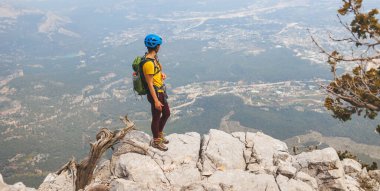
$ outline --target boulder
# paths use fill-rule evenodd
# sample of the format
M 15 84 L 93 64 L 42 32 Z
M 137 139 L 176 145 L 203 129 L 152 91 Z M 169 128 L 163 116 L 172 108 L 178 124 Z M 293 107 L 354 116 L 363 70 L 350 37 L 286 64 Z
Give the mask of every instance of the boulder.
M 168 144 L 169 150 L 164 152 L 149 146 L 150 137 L 143 133 L 138 133 L 136 132 L 123 142 L 129 146 L 124 145 L 120 145 L 115 153 L 122 155 L 118 156 L 113 156 L 112 172 L 118 177 L 133 181 L 145 187 L 149 187 L 155 184 L 162 184 L 167 185 L 172 182 L 173 186 L 180 187 L 187 184 L 201 180 L 201 176 L 197 167 L 197 162 L 199 159 L 200 144 L 201 140 L 199 133 L 172 134 L 166 137 L 170 143 Z M 135 145 L 139 145 L 141 147 L 145 147 L 146 152 L 136 152 Z M 132 140 L 133 145 L 129 144 Z
M 65 171 L 58 175 L 49 174 L 43 183 L 39 186 L 38 191 L 72 191 L 73 189 L 72 175 Z
M 169 182 L 160 166 L 153 160 L 151 156 L 143 155 L 135 153 L 127 153 L 122 155 L 121 155 L 116 163 L 115 170 L 114 169 L 115 174 L 113 174 L 119 178 L 124 178 L 124 179 L 136 182 L 144 187 L 151 188 L 163 184 L 169 184 Z
M 104 184 L 94 183 L 92 184 L 91 184 L 85 187 L 84 191 L 108 191 L 110 190 L 109 186 L 108 186 Z
M 126 191 L 130 190 L 143 191 L 147 190 L 164 191 L 244 191 L 248 190 L 285 191 L 348 190 L 346 191 L 380 190 L 380 170 L 367 172 L 366 168 L 362 169 L 359 163 L 351 159 L 340 160 L 335 150 L 331 148 L 302 153 L 295 156 L 289 154 L 286 144 L 263 133 L 237 132 L 230 134 L 217 130 L 210 130 L 209 134 L 202 137 L 197 133 L 173 134 L 167 136 L 169 150 L 164 152 L 149 146 L 151 138 L 148 134 L 138 131 L 133 131 L 124 138 L 115 148 L 111 159 L 103 161 L 95 169 L 92 183 L 84 191 L 103 190 Z M 73 191 L 72 175 L 68 172 L 63 172 L 59 175 L 49 174 L 39 188 L 39 191 Z M 21 182 L 13 185 L 7 185 L 0 176 L 0 191 L 28 191 L 35 190 L 27 188 Z
M 148 190 L 148 188 L 141 185 L 135 182 L 130 180 L 127 180 L 120 178 L 112 181 L 110 185 L 110 191 L 144 191 Z
M 246 165 L 243 153 L 244 153 L 245 146 L 239 139 L 234 137 L 230 134 L 226 133 L 222 131 L 211 129 L 208 135 L 204 135 L 202 141 L 201 155 L 201 159 L 198 165 L 199 169 L 201 169 L 202 175 L 208 176 L 212 174 L 216 171 L 222 171 L 235 169 L 246 170 Z
M 0 175 L 0 191 L 35 191 L 37 190 L 33 188 L 29 188 L 25 186 L 22 182 L 18 182 L 12 185 L 9 185 L 5 183 L 1 174 Z
M 247 149 L 248 148 L 252 148 L 254 145 L 255 135 L 256 137 L 257 133 L 246 132 L 245 137 L 245 141 Z M 260 133 L 262 134 L 261 131 Z
M 55 180 L 58 175 L 54 173 L 49 173 L 45 178 L 43 182 L 49 182 Z
M 347 186 L 346 190 L 351 191 L 364 191 L 364 190 L 360 188 L 360 185 L 358 181 L 354 178 L 348 175 L 345 175 L 346 186 Z
M 312 189 L 317 190 L 318 190 L 318 184 L 316 179 L 307 174 L 303 172 L 298 172 L 295 177 L 296 180 L 299 180 L 306 183 L 311 186 Z
M 166 137 L 171 142 L 168 144 L 169 150 L 163 153 L 162 153 L 161 157 L 157 157 L 156 160 L 159 160 L 158 164 L 159 163 L 164 172 L 164 173 L 170 182 L 179 186 L 185 185 L 192 182 L 196 182 L 201 180 L 201 176 L 197 167 L 197 162 L 199 159 L 200 144 L 201 140 L 200 134 L 196 133 L 187 133 L 185 134 L 172 134 Z
M 120 141 L 121 144 L 116 145 L 114 148 L 113 157 L 117 157 L 123 154 L 134 152 L 132 153 L 137 153 L 145 155 L 147 151 L 151 147 L 149 147 L 151 139 L 151 137 L 147 134 L 143 132 L 135 130 L 134 130 L 129 133 L 121 140 Z M 112 167 L 115 164 L 111 164 Z
M 245 138 L 246 140 L 246 133 L 244 132 L 232 132 L 231 135 L 236 138 L 240 140 L 242 143 L 246 145 L 247 144 Z
M 300 180 L 290 179 L 287 177 L 280 174 L 276 177 L 276 181 L 281 191 L 317 191 L 317 189 L 313 189 L 310 185 Z
M 278 160 L 285 160 L 289 157 L 292 157 L 288 153 L 287 145 L 283 142 L 273 138 L 260 132 L 254 133 L 247 132 L 245 142 L 247 143 L 246 146 L 248 148 L 252 148 L 251 156 L 249 162 L 248 169 L 253 172 L 260 173 L 264 173 L 275 174 L 278 169 L 274 164 L 279 162 Z M 292 171 L 294 169 L 286 169 Z
M 292 164 L 280 164 L 278 168 L 277 173 L 285 176 L 289 178 L 293 178 L 295 175 L 297 171 L 298 170 L 294 167 L 290 165 Z
M 108 182 L 112 176 L 110 168 L 110 160 L 106 160 L 101 163 L 101 164 L 97 166 L 94 172 L 93 181 L 94 182 L 99 183 L 104 182 Z
M 342 160 L 342 166 L 343 164 L 344 171 L 346 174 L 350 174 L 354 175 L 360 172 L 361 172 L 362 168 L 362 165 L 358 162 L 355 160 L 346 158 Z
M 227 188 L 222 184 L 209 183 L 207 182 L 204 181 L 200 182 L 195 182 L 185 186 L 183 186 L 177 191 L 230 191 L 227 189 L 222 190 L 224 189 L 222 188 Z M 175 188 L 174 190 L 176 190 Z
M 335 149 L 331 148 L 326 148 L 322 150 L 315 150 L 311 152 L 305 152 L 295 156 L 296 161 L 294 164 L 295 167 L 313 177 L 317 179 L 318 186 L 320 190 L 345 190 L 346 187 L 343 166 L 339 158 Z
M 2 175 L 0 173 L 0 189 L 1 191 L 4 187 L 5 189 L 6 184 L 4 183 Z
M 370 177 L 380 183 L 380 170 L 371 170 L 373 171 L 369 171 L 368 173 Z
M 380 183 L 374 179 L 371 178 L 366 168 L 362 168 L 364 169 L 358 174 L 357 179 L 358 182 L 361 188 L 365 189 L 363 190 L 375 191 L 379 191 L 380 189 Z
M 275 191 L 279 191 L 279 190 L 274 177 L 272 175 L 264 174 L 257 174 L 251 173 L 247 171 L 236 169 L 231 170 L 224 171 L 217 171 L 208 178 L 207 182 L 214 184 L 223 184 L 227 188 L 236 191 L 259 190 Z
M 125 135 L 125 136 L 121 141 L 122 144 L 123 142 L 131 140 L 144 143 L 149 143 L 151 140 L 151 136 L 150 136 L 146 133 L 141 131 L 135 130 L 130 131 L 128 134 Z
M 9 185 L 7 189 L 4 190 L 8 191 L 29 191 L 34 190 L 36 189 L 27 188 L 22 182 L 18 182 L 12 185 Z

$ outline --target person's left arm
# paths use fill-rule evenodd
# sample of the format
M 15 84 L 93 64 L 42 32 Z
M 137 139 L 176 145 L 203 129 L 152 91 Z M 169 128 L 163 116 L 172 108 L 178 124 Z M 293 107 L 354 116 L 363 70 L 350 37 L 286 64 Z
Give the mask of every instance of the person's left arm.
M 164 81 L 167 77 L 167 76 L 162 70 L 162 65 L 158 62 L 159 67 L 160 67 L 162 78 Z
M 166 74 L 162 72 L 162 78 L 164 81 L 167 77 Z

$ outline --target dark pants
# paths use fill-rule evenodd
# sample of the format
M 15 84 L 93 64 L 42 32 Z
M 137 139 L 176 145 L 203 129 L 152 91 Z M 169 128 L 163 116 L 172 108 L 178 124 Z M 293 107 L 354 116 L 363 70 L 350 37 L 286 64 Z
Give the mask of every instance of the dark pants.
M 165 97 L 165 93 L 161 92 L 157 93 L 158 100 L 165 106 L 162 107 L 162 111 L 160 111 L 155 108 L 154 101 L 151 95 L 149 94 L 148 93 L 147 98 L 151 105 L 152 120 L 151 125 L 151 129 L 153 136 L 153 138 L 159 138 L 159 132 L 163 132 L 164 127 L 167 121 L 170 116 L 170 111 L 169 106 Z

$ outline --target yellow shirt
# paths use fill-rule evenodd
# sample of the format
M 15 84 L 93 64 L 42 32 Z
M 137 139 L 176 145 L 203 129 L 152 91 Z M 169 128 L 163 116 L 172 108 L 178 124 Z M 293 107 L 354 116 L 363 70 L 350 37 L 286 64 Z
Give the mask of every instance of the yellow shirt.
M 163 78 L 162 80 L 161 65 L 157 65 L 157 67 L 154 67 L 154 65 L 153 61 L 147 61 L 143 66 L 143 73 L 145 74 L 149 74 L 153 75 L 153 74 L 157 73 L 157 74 L 153 76 L 153 85 L 157 87 L 162 87 L 164 83 Z M 163 92 L 163 90 L 158 90 L 158 92 Z

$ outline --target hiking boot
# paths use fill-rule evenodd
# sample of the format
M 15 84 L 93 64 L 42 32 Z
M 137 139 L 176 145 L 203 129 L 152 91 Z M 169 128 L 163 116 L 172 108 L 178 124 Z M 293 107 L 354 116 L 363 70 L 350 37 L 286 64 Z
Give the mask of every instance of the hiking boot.
M 161 138 L 156 139 L 158 140 L 152 140 L 151 145 L 153 148 L 156 148 L 162 151 L 167 151 L 168 149 L 169 148 L 165 145 L 163 143 L 161 139 Z
M 167 144 L 169 143 L 169 140 L 166 139 L 163 132 L 160 132 L 159 136 L 162 141 L 162 143 Z

